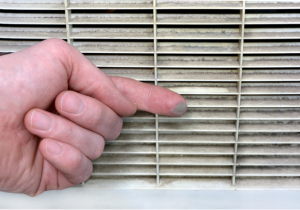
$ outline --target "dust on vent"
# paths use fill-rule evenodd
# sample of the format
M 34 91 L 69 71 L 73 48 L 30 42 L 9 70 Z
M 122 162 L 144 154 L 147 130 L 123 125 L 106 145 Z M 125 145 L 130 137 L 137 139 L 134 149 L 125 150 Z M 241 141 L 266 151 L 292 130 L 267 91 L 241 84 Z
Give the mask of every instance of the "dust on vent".
M 232 1 L 219 0 L 215 1 L 183 0 L 12 0 L 0 0 L 0 52 L 13 52 L 29 47 L 42 40 L 52 37 L 64 39 L 84 53 L 93 63 L 109 75 L 118 75 L 165 87 L 181 94 L 186 98 L 188 105 L 188 112 L 181 117 L 173 118 L 141 112 L 132 117 L 124 118 L 124 128 L 120 137 L 116 141 L 108 142 L 102 156 L 94 162 L 93 176 L 82 187 L 118 188 L 225 189 L 300 189 L 300 41 L 300 0 L 270 1 Z

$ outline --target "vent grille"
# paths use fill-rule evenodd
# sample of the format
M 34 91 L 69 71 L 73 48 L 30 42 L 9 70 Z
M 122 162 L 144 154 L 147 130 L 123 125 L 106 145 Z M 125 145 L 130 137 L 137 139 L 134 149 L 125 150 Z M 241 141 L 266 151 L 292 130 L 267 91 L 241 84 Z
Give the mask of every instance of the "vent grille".
M 300 40 L 300 1 L 295 0 L 275 1 L 258 1 L 218 0 L 210 1 L 188 0 L 21 0 L 0 0 L 0 53 L 10 53 L 24 49 L 48 38 L 55 37 L 63 39 L 74 46 L 87 56 L 96 66 L 109 75 L 129 77 L 144 82 L 168 88 L 182 95 L 187 100 L 188 110 L 183 116 L 172 118 L 139 111 L 132 117 L 124 118 L 124 127 L 118 140 L 107 142 L 103 155 L 94 162 L 94 170 L 91 178 L 82 187 L 118 188 L 205 189 L 300 189 Z

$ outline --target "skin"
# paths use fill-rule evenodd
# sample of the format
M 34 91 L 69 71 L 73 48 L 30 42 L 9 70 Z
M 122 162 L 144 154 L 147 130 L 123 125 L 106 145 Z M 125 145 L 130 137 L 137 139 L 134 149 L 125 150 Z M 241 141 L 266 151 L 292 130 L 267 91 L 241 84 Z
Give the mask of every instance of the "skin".
M 75 185 L 87 180 L 92 172 L 92 165 L 91 161 L 97 158 L 102 154 L 104 147 L 104 141 L 116 139 L 120 134 L 123 122 L 121 117 L 133 115 L 138 110 L 142 110 L 163 115 L 176 116 L 183 114 L 186 110 L 186 102 L 181 96 L 164 88 L 141 83 L 127 78 L 115 77 L 109 77 L 97 68 L 76 49 L 60 39 L 49 39 L 25 50 L 0 57 L 0 190 L 5 192 L 22 193 L 32 196 L 36 196 L 47 190 L 61 190 Z

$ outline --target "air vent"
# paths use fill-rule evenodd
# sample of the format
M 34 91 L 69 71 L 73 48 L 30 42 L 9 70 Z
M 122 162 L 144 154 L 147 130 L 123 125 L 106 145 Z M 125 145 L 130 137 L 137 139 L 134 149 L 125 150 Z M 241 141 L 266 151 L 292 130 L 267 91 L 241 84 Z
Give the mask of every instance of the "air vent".
M 107 143 L 103 155 L 94 162 L 94 170 L 91 178 L 79 187 L 91 188 L 160 189 L 300 189 L 300 26 L 300 1 L 294 0 L 277 1 L 215 0 L 209 1 L 187 0 L 10 0 L 0 0 L 0 52 L 7 53 L 19 51 L 48 38 L 57 37 L 65 40 L 79 50 L 98 67 L 108 75 L 129 77 L 144 82 L 165 87 L 183 95 L 187 101 L 188 111 L 183 116 L 173 118 L 138 111 L 134 116 L 125 118 L 122 133 L 118 139 Z

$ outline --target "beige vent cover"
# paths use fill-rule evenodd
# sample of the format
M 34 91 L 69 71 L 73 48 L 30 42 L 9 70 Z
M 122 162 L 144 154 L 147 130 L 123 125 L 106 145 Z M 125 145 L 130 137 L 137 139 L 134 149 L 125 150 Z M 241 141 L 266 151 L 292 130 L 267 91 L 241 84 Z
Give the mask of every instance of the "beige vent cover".
M 300 39 L 300 1 L 295 0 L 279 1 L 170 0 L 72 0 L 64 2 L 63 0 L 0 0 L 0 52 L 14 52 L 28 47 L 44 39 L 55 37 L 64 39 L 77 48 L 99 67 L 109 75 L 119 75 L 168 88 L 183 95 L 186 99 L 189 107 L 187 113 L 181 117 L 172 118 L 140 112 L 129 118 L 124 118 L 124 130 L 117 140 L 107 143 L 104 154 L 94 162 L 94 171 L 92 177 L 80 187 L 120 188 L 143 189 L 147 188 L 172 189 L 300 189 Z

